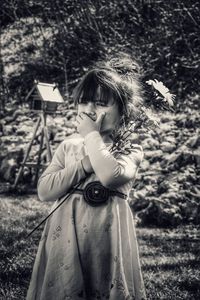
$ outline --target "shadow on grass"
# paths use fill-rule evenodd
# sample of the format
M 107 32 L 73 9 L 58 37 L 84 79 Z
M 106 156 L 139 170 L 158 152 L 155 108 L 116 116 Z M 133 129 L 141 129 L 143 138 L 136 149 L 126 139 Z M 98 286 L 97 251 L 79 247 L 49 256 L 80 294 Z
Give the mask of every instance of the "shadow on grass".
M 154 263 L 150 264 L 143 266 L 143 270 L 145 271 L 149 270 L 153 271 L 157 271 L 158 269 L 164 271 L 175 270 L 180 269 L 180 271 L 183 267 L 192 268 L 200 267 L 200 260 L 197 261 L 193 259 L 194 260 L 190 259 L 188 260 L 184 261 L 186 262 L 181 261 L 165 263 L 160 262 L 162 263 L 157 262 L 156 264 Z M 159 258 L 158 259 L 159 261 Z

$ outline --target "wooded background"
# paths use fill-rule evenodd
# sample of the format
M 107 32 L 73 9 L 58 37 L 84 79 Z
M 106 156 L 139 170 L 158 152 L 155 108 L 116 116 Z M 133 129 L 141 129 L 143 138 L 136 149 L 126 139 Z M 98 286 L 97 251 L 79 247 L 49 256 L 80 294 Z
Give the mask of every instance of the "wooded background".
M 199 25 L 200 21 L 199 10 L 200 6 L 199 1 L 175 0 L 168 1 L 154 0 L 115 0 L 111 1 L 101 0 L 15 0 L 6 0 L 1 3 L 0 21 L 1 25 L 1 55 L 0 59 L 1 77 L 1 101 L 7 102 L 9 97 L 10 101 L 16 99 L 23 102 L 24 97 L 36 78 L 42 81 L 50 81 L 57 82 L 64 91 L 68 87 L 70 91 L 78 79 L 93 62 L 109 53 L 121 51 L 127 51 L 140 59 L 143 65 L 146 77 L 161 79 L 178 95 L 179 104 L 183 105 L 183 99 L 199 91 Z
M 200 106 L 199 101 L 199 69 L 200 55 L 199 51 L 200 41 L 199 27 L 200 23 L 200 3 L 196 0 L 189 1 L 185 0 L 167 1 L 115 0 L 111 1 L 101 0 L 5 0 L 1 2 L 0 17 L 1 32 L 0 49 L 0 99 L 2 120 L 0 124 L 1 146 L 1 158 L 0 175 L 4 186 L 8 183 L 13 183 L 33 128 L 33 122 L 37 118 L 33 115 L 28 115 L 23 108 L 25 97 L 33 85 L 34 80 L 51 83 L 56 82 L 65 100 L 65 108 L 69 108 L 72 89 L 83 74 L 97 60 L 106 56 L 120 51 L 128 53 L 139 59 L 143 67 L 143 82 L 147 79 L 154 79 L 161 80 L 176 95 L 175 114 L 165 113 L 161 118 L 161 125 L 154 133 L 144 134 L 141 138 L 145 152 L 145 159 L 141 167 L 138 180 L 134 188 L 132 206 L 144 224 L 169 225 L 175 225 L 186 222 L 199 223 L 200 209 L 199 197 L 200 159 L 199 149 L 200 145 L 199 130 L 200 120 L 198 110 Z M 73 113 L 63 111 L 62 118 L 52 121 L 50 131 L 50 139 L 53 147 L 73 131 Z M 23 184 L 30 184 L 32 176 L 31 170 L 26 170 L 23 180 Z

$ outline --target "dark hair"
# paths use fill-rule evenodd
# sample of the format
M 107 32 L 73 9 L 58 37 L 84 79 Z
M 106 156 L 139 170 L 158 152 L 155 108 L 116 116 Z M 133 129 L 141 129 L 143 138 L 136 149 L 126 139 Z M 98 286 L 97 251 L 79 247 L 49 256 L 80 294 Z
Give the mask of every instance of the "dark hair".
M 138 105 L 143 102 L 142 95 L 142 90 L 140 82 L 140 69 L 139 64 L 128 55 L 122 55 L 99 62 L 89 71 L 83 77 L 73 92 L 73 96 L 75 104 L 79 103 L 81 99 L 86 99 L 86 101 L 94 101 L 96 93 L 98 88 L 100 88 L 100 93 L 101 97 L 100 101 L 108 101 L 111 95 L 113 96 L 118 105 L 120 113 L 124 116 L 125 124 L 136 114 Z

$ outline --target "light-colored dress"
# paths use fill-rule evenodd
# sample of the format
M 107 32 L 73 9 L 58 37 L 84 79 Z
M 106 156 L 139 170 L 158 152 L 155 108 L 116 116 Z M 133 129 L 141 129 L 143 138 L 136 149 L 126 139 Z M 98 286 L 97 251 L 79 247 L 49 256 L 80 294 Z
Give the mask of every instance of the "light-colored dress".
M 90 206 L 84 200 L 81 194 L 73 193 L 53 214 L 47 221 L 40 241 L 27 296 L 27 300 L 87 300 L 101 299 L 118 300 L 132 299 L 137 300 L 146 299 L 138 253 L 138 247 L 132 213 L 127 201 L 117 196 L 110 196 L 107 203 L 97 207 Z M 40 200 L 56 200 L 52 209 L 57 205 L 67 193 L 70 188 L 82 180 L 82 189 L 88 182 L 99 181 L 105 186 L 128 195 L 143 155 L 140 145 L 133 145 L 130 153 L 111 154 L 109 150 L 112 145 L 104 143 L 99 133 L 95 131 L 88 134 L 84 139 L 79 136 L 73 136 L 65 140 L 57 149 L 51 163 L 39 180 L 38 189 Z M 90 176 L 86 176 L 80 160 L 86 155 L 88 155 L 94 171 Z

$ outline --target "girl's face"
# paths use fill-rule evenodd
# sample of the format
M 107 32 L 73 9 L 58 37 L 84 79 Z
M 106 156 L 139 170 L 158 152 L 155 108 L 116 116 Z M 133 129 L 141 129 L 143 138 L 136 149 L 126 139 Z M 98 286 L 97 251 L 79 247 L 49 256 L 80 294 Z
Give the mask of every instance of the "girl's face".
M 82 112 L 86 113 L 95 121 L 99 115 L 100 113 L 104 112 L 106 113 L 104 119 L 103 119 L 100 131 L 101 134 L 110 134 L 119 127 L 119 125 L 121 117 L 117 103 L 111 94 L 110 98 L 106 101 L 105 102 L 102 98 L 101 100 L 100 87 L 99 89 L 98 87 L 97 92 L 92 101 L 85 99 L 80 98 L 78 105 L 78 115 Z

